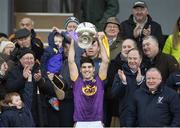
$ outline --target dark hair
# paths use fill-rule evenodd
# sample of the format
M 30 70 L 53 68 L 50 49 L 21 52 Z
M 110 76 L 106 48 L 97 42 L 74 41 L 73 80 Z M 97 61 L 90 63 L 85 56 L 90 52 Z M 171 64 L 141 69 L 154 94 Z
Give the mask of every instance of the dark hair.
M 128 53 L 128 54 L 132 51 L 137 51 L 139 54 L 141 58 L 143 58 L 143 54 L 141 50 L 138 48 L 133 48 L 129 50 Z
M 83 63 L 91 63 L 93 66 L 94 68 L 94 63 L 92 59 L 88 57 L 81 57 L 80 64 L 81 67 Z
M 54 34 L 54 37 L 62 37 L 64 39 L 63 35 L 61 33 L 57 32 Z
M 24 48 L 20 48 L 17 53 L 16 57 L 18 58 L 16 59 L 21 59 L 25 54 L 29 53 L 33 55 L 35 58 L 35 55 L 33 51 L 29 48 L 23 47 Z

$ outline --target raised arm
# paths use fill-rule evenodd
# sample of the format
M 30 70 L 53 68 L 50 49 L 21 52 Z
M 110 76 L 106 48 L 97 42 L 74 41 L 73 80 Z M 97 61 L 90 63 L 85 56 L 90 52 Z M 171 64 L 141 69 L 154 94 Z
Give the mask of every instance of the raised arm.
M 26 73 L 27 71 L 27 77 L 28 75 L 27 81 L 25 83 L 24 92 L 23 90 L 22 96 L 24 101 L 23 101 L 26 106 L 30 109 L 31 109 L 33 96 L 33 86 L 32 77 L 32 73 L 29 69 L 25 68 L 26 71 L 27 69 Z
M 99 69 L 99 76 L 101 80 L 105 80 L 107 76 L 107 72 L 108 68 L 109 60 L 108 56 L 103 43 L 102 40 L 104 38 L 105 34 L 102 32 L 101 31 L 98 35 L 98 40 L 100 48 L 101 53 L 100 51 L 101 54 L 102 62 Z
M 74 44 L 74 40 L 72 38 L 71 43 L 70 48 L 69 48 L 68 61 L 70 76 L 71 80 L 74 81 L 77 79 L 78 75 L 79 75 L 77 66 L 75 62 L 75 58 L 74 60 L 75 56 Z

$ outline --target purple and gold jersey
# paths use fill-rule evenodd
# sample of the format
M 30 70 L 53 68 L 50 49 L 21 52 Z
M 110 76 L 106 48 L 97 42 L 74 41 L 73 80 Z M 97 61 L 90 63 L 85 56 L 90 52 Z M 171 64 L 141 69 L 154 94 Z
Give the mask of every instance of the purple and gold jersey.
M 73 85 L 74 103 L 75 107 L 74 114 L 74 120 L 75 122 L 80 121 L 103 121 L 103 104 L 104 90 L 103 81 L 99 78 L 98 74 L 95 78 L 95 79 L 88 81 L 84 81 L 79 75 L 78 77 L 76 81 L 75 81 Z

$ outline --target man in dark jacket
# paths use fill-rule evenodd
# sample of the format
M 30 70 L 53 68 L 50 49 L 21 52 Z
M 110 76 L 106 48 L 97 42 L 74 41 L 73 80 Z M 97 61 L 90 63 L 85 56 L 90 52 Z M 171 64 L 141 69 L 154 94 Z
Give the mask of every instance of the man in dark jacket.
M 152 20 L 151 16 L 149 15 L 148 8 L 145 2 L 141 1 L 138 1 L 133 4 L 132 13 L 134 14 L 130 15 L 129 19 L 122 22 L 121 25 L 122 37 L 126 39 L 127 38 L 131 38 L 136 40 L 137 42 L 138 47 L 142 49 L 142 39 L 146 36 L 150 35 L 154 35 L 157 38 L 161 49 L 163 48 L 163 42 L 161 41 L 162 36 L 162 32 L 160 24 Z
M 31 36 L 30 40 L 32 49 L 34 51 L 35 55 L 35 56 L 39 61 L 44 51 L 44 47 L 42 42 L 37 36 L 36 32 L 34 30 L 34 21 L 31 19 L 27 17 L 25 17 L 21 19 L 19 23 L 19 27 L 20 29 L 24 29 L 24 28 L 30 31 L 30 38 Z M 17 42 L 16 34 L 12 34 L 9 38 L 11 41 L 16 42 Z
M 44 47 L 42 42 L 37 36 L 35 31 L 34 30 L 34 21 L 31 19 L 27 17 L 23 18 L 22 18 L 19 24 L 19 25 L 21 29 L 25 28 L 29 30 L 31 33 L 31 41 L 32 49 L 35 53 L 36 58 L 37 58 L 39 61 L 44 51 Z
M 13 69 L 9 71 L 7 75 L 7 79 L 6 88 L 8 92 L 13 92 L 15 91 L 20 93 L 21 96 L 24 92 L 25 84 L 27 77 L 31 70 L 33 78 L 32 79 L 33 84 L 32 89 L 33 87 L 32 106 L 32 115 L 34 119 L 36 126 L 48 126 L 49 124 L 48 120 L 52 112 L 51 107 L 47 107 L 49 106 L 48 101 L 51 97 L 55 97 L 56 95 L 53 88 L 52 84 L 45 73 L 42 73 L 42 71 L 40 68 L 39 64 L 37 64 L 36 65 L 33 51 L 32 51 L 28 48 L 24 48 L 20 49 L 18 56 L 17 54 L 18 60 L 18 64 L 12 68 Z M 38 99 L 39 97 L 39 101 Z
M 161 73 L 162 77 L 162 81 L 164 81 L 165 83 L 165 81 L 171 73 L 175 72 L 176 70 L 177 72 L 178 67 L 178 63 L 176 59 L 172 56 L 168 54 L 162 53 L 159 48 L 158 41 L 154 36 L 148 36 L 143 39 L 143 41 L 142 45 L 144 55 L 146 55 L 143 58 L 143 63 L 146 67 L 148 69 L 152 67 L 155 67 L 159 69 Z
M 122 69 L 120 69 L 118 70 L 116 75 L 115 75 L 112 87 L 111 94 L 112 98 L 117 97 L 119 100 L 119 114 L 120 126 L 123 127 L 127 126 L 126 123 L 127 112 L 129 105 L 130 101 L 132 100 L 133 94 L 136 89 L 140 88 L 142 82 L 143 82 L 145 71 L 144 67 L 141 65 L 142 57 L 142 56 L 138 49 L 131 49 L 128 54 L 127 57 L 127 63 L 125 63 L 122 65 Z
M 155 68 L 152 68 L 147 71 L 146 76 L 146 84 L 141 88 L 135 91 L 132 101 L 132 103 L 130 107 L 129 108 L 129 114 L 127 120 L 127 124 L 128 126 L 153 127 L 179 127 L 180 125 L 180 100 L 178 94 L 173 90 L 169 88 L 162 83 L 162 78 L 161 74 L 159 70 Z
M 114 126 L 118 127 L 119 125 L 119 101 L 119 97 L 113 98 L 113 100 L 110 96 L 110 93 L 112 86 L 115 75 L 117 73 L 118 69 L 122 69 L 122 65 L 123 67 L 126 62 L 127 64 L 127 56 L 130 49 L 136 48 L 136 42 L 134 40 L 130 39 L 126 39 L 122 41 L 121 50 L 113 61 L 112 59 L 108 68 L 107 83 L 105 86 L 105 95 L 106 113 L 105 113 L 107 117 L 104 118 L 106 122 L 105 121 L 105 126 L 108 127 L 110 127 L 110 123 L 112 128 Z

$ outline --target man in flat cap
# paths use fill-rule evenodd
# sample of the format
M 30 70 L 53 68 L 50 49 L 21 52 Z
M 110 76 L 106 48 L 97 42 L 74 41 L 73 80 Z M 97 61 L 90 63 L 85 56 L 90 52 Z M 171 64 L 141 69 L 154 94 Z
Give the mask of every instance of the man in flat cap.
M 141 50 L 142 48 L 142 39 L 146 36 L 152 35 L 156 37 L 158 40 L 160 48 L 162 49 L 164 41 L 163 43 L 162 40 L 162 32 L 160 24 L 152 20 L 151 16 L 149 14 L 148 8 L 146 3 L 143 1 L 135 1 L 132 7 L 132 13 L 129 18 L 121 23 L 122 37 L 126 39 L 127 38 L 131 38 L 136 40 L 137 41 L 137 45 Z
M 118 18 L 116 17 L 109 17 L 106 22 L 104 26 L 104 31 L 108 39 L 109 44 L 110 48 L 110 60 L 113 60 L 121 50 L 122 39 L 120 34 L 121 32 L 120 23 Z
M 16 43 L 16 47 L 12 53 L 12 55 L 11 53 L 12 59 L 13 61 L 17 61 L 16 55 L 17 55 L 19 49 L 23 48 L 26 47 L 24 48 L 29 48 L 33 51 L 35 55 L 35 59 L 41 60 L 40 59 L 41 55 L 42 55 L 44 50 L 43 49 L 40 45 L 37 44 L 39 43 L 32 43 L 31 36 L 31 31 L 27 30 L 29 29 L 24 28 L 17 30 L 15 33 L 15 37 L 17 42 Z
M 35 56 L 39 61 L 40 59 L 40 58 L 42 55 L 44 51 L 44 47 L 42 42 L 37 36 L 36 32 L 34 30 L 34 22 L 31 18 L 27 17 L 23 17 L 19 22 L 19 27 L 20 29 L 18 30 L 24 29 L 24 28 L 30 31 L 30 40 L 33 51 L 37 51 L 38 51 L 37 55 L 36 52 L 35 52 Z M 14 34 L 10 35 L 9 40 L 11 40 L 13 42 L 17 42 L 16 31 Z M 21 35 L 22 36 L 17 39 L 21 38 L 23 38 L 21 37 L 25 34 Z M 26 32 L 25 36 L 27 34 Z

